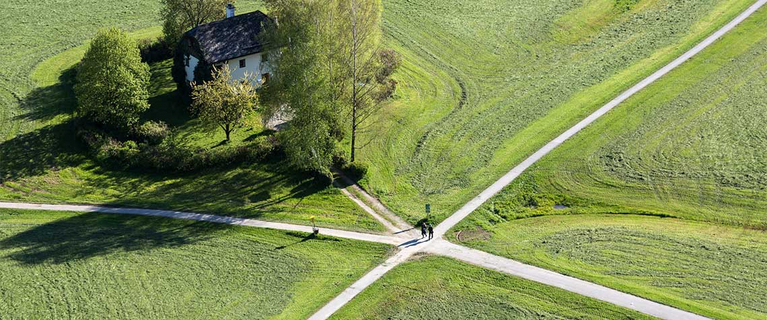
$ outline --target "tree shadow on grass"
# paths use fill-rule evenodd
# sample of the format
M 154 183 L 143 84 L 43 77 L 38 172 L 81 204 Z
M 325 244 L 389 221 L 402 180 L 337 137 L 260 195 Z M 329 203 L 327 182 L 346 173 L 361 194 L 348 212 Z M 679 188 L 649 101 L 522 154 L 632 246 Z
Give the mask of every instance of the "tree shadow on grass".
M 74 126 L 70 120 L 60 124 L 45 127 L 35 131 L 17 136 L 12 139 L 0 143 L 0 183 L 32 176 L 44 175 L 48 170 L 75 165 L 85 159 L 84 151 L 75 137 Z
M 23 264 L 38 264 L 49 263 L 58 264 L 121 252 L 141 251 L 162 248 L 172 248 L 191 244 L 214 237 L 216 232 L 227 227 L 227 225 L 149 217 L 113 215 L 97 213 L 87 213 L 41 225 L 22 232 L 0 241 L 0 249 L 9 249 L 14 250 L 8 257 Z
M 295 232 L 286 232 L 286 234 L 295 238 L 299 238 L 300 240 L 289 244 L 276 247 L 275 250 L 282 250 L 292 246 L 296 245 L 312 240 L 332 242 L 338 242 L 342 241 L 336 238 L 331 238 L 317 235 L 312 233 L 306 234 Z
M 59 77 L 59 83 L 50 86 L 33 89 L 24 99 L 19 105 L 26 112 L 15 117 L 16 120 L 41 120 L 45 121 L 50 120 L 61 114 L 69 114 L 73 113 L 77 105 L 73 87 L 76 75 L 76 67 L 73 66 L 63 72 Z

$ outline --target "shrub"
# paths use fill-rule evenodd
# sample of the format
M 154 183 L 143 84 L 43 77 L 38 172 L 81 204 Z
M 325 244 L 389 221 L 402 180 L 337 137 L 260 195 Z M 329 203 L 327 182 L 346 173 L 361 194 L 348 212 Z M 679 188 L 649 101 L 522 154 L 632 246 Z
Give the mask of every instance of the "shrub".
M 129 169 L 167 173 L 191 172 L 218 166 L 247 162 L 255 162 L 262 161 L 274 154 L 274 147 L 267 137 L 262 137 L 245 145 L 231 146 L 221 146 L 213 149 L 197 148 L 177 144 L 171 137 L 159 144 L 137 143 L 131 140 L 122 142 L 110 137 L 96 127 L 90 126 L 83 126 L 78 132 L 78 136 L 89 148 L 98 162 L 106 167 L 123 170 Z
M 157 122 L 153 121 L 147 121 L 133 130 L 133 135 L 137 140 L 151 145 L 155 145 L 159 144 L 167 138 L 170 132 L 168 125 L 161 121 Z
M 369 166 L 366 162 L 355 161 L 357 162 L 350 163 L 345 166 L 343 170 L 347 176 L 355 181 L 358 181 L 365 177 L 368 171 Z

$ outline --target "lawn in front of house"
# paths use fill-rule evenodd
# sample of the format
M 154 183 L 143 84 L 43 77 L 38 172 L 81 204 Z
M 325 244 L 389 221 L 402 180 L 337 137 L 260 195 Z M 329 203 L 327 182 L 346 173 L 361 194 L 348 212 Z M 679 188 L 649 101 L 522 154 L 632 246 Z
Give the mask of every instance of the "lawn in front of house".
M 166 318 L 291 319 L 306 318 L 389 255 L 392 248 L 386 245 L 325 237 L 310 237 L 306 234 L 149 217 L 82 213 L 0 210 L 0 301 L 0 318 Z

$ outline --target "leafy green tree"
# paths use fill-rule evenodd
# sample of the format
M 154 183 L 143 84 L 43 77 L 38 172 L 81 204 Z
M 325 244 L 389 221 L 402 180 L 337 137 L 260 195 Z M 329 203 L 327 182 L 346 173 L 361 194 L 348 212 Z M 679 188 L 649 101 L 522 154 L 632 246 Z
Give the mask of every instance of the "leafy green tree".
M 343 121 L 345 110 L 343 96 L 348 83 L 342 78 L 343 73 L 338 38 L 334 39 L 335 35 L 340 35 L 341 20 L 336 19 L 338 0 L 266 0 L 270 14 L 279 24 L 279 28 L 267 27 L 263 41 L 271 46 L 266 49 L 280 54 L 269 55 L 273 75 L 263 89 L 261 97 L 266 109 L 263 115 L 267 118 L 278 112 L 288 113 L 293 118 L 288 128 L 280 132 L 279 137 L 283 144 L 291 164 L 301 169 L 327 172 L 338 149 L 337 144 L 344 138 Z
M 393 51 L 380 49 L 381 0 L 266 0 L 270 13 L 279 23 L 279 28 L 268 28 L 263 42 L 271 44 L 270 51 L 280 52 L 271 59 L 274 75 L 262 94 L 272 112 L 265 112 L 266 117 L 287 108 L 294 117 L 288 130 L 280 133 L 292 163 L 305 169 L 325 171 L 330 165 L 339 143 L 351 132 L 351 158 L 354 162 L 358 135 L 364 122 L 368 120 L 393 93 L 396 82 L 388 79 L 399 64 L 399 56 Z
M 163 21 L 163 32 L 166 40 L 170 43 L 178 43 L 183 33 L 201 24 L 221 19 L 225 17 L 225 8 L 228 3 L 234 3 L 234 0 L 161 0 L 162 8 L 160 13 Z
M 242 81 L 232 81 L 230 71 L 228 67 L 214 70 L 213 79 L 201 84 L 193 84 L 192 101 L 192 109 L 204 121 L 218 126 L 226 133 L 226 142 L 230 141 L 230 134 L 236 130 L 242 123 L 246 117 L 255 111 L 258 99 L 255 87 L 251 83 L 251 79 L 246 79 Z
M 127 34 L 116 28 L 100 30 L 91 43 L 89 48 L 85 54 L 77 74 L 77 83 L 74 88 L 78 103 L 78 111 L 81 115 L 94 121 L 121 130 L 129 129 L 138 122 L 140 114 L 148 109 L 148 89 L 150 74 L 148 65 L 142 62 L 137 44 Z

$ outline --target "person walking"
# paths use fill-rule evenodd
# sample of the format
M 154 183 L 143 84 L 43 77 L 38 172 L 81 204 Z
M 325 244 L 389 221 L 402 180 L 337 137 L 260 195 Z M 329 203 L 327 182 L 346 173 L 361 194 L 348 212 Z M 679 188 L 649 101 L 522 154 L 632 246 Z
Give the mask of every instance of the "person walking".
M 434 234 L 434 230 L 432 225 L 429 225 L 428 228 L 428 239 L 431 240 L 433 238 Z
M 426 237 L 427 235 L 427 223 L 425 222 L 423 222 L 421 226 L 422 239 Z

